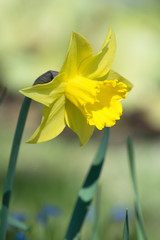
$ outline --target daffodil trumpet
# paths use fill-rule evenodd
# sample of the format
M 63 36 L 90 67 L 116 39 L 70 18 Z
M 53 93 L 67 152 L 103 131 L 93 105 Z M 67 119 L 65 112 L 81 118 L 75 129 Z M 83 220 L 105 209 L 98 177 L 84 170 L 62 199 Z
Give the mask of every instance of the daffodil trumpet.
M 110 28 L 106 39 L 100 51 L 94 55 L 93 50 L 89 42 L 80 34 L 72 32 L 71 38 L 65 60 L 59 74 L 55 76 L 53 80 L 48 83 L 40 84 L 20 90 L 21 93 L 30 98 L 44 105 L 44 109 L 41 124 L 27 142 L 32 143 L 38 143 L 47 141 L 56 137 L 63 131 L 66 125 L 77 134 L 81 145 L 85 144 L 89 139 L 93 133 L 95 127 L 101 130 L 105 127 L 109 127 L 113 126 L 122 114 L 122 105 L 120 101 L 126 98 L 127 94 L 132 89 L 132 84 L 126 79 L 116 72 L 111 69 L 116 50 L 116 41 L 114 32 Z

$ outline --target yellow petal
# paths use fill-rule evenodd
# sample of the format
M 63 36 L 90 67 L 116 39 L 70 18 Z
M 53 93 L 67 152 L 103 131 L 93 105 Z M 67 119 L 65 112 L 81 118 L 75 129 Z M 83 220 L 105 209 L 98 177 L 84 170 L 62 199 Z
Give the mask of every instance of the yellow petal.
M 72 102 L 73 104 L 79 108 L 84 105 L 86 104 L 86 102 L 90 103 L 94 103 L 96 99 L 97 93 L 99 91 L 99 87 L 96 81 L 95 81 L 85 78 L 78 76 L 68 82 L 65 89 L 65 94 L 66 98 Z
M 66 125 L 64 117 L 65 113 L 65 98 L 66 97 L 62 96 L 50 107 L 46 107 L 45 105 L 44 110 L 42 120 L 40 125 L 35 132 L 27 142 L 30 143 L 38 143 L 47 141 L 52 139 L 59 135 L 62 132 Z
M 67 79 L 71 78 L 75 75 L 77 75 L 78 69 L 81 62 L 93 54 L 93 50 L 89 42 L 81 35 L 77 33 L 73 32 L 72 33 L 68 49 L 66 57 L 63 65 L 60 72 L 65 72 L 67 75 Z
M 118 73 L 112 70 L 110 70 L 104 77 L 96 79 L 101 81 L 106 80 L 113 80 L 117 79 L 118 81 L 123 83 L 126 84 L 127 88 L 127 91 L 130 91 L 132 89 L 133 85 L 130 81 L 125 78 Z
M 112 65 L 116 50 L 116 40 L 114 32 L 113 32 L 111 28 L 108 33 L 107 37 L 102 48 L 99 52 L 99 53 L 86 59 L 81 65 L 79 70 L 83 76 L 84 76 L 91 79 L 95 79 L 102 77 L 108 73 Z
M 20 94 L 21 93 L 26 96 L 49 107 L 50 105 L 51 104 L 57 100 L 58 98 L 64 94 L 64 89 L 66 84 L 63 79 L 64 79 L 64 74 L 59 74 L 50 82 L 45 84 L 41 84 L 35 85 L 31 87 L 23 88 L 25 89 L 20 90 Z
M 77 107 L 69 101 L 67 101 L 66 104 L 66 108 L 65 117 L 66 123 L 68 126 L 70 128 L 78 135 L 79 139 L 81 145 L 84 145 L 89 139 L 93 133 L 94 129 L 94 126 L 90 126 L 87 122 L 86 118 L 85 117 Z
M 93 103 L 95 104 L 86 103 L 85 108 L 85 113 L 89 124 L 92 125 L 96 126 L 97 128 L 101 130 L 105 127 L 110 127 L 114 125 L 116 121 L 116 120 L 120 119 L 120 117 L 122 114 L 122 106 L 119 100 L 120 100 L 126 97 L 127 90 L 126 89 L 126 85 L 123 83 L 119 83 L 117 79 L 112 81 L 105 81 L 99 82 L 100 86 L 100 90 L 98 94 L 97 93 L 97 98 L 98 102 Z

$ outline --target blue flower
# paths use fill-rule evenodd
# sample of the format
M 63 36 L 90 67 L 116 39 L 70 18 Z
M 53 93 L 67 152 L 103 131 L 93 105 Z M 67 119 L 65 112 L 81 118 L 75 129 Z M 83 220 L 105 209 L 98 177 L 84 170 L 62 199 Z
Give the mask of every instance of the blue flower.
M 61 215 L 62 213 L 62 211 L 58 206 L 46 205 L 42 208 L 42 212 L 46 217 L 49 216 L 53 216 L 57 217 Z
M 26 213 L 16 212 L 14 212 L 10 215 L 13 215 L 11 216 L 20 221 L 25 221 L 29 218 L 28 217 Z
M 121 222 L 125 220 L 126 212 L 126 208 L 129 208 L 124 205 L 116 205 L 116 207 L 115 205 L 111 211 L 112 216 L 113 220 L 117 222 Z M 130 216 L 130 209 L 129 211 L 129 218 Z
M 22 232 L 16 232 L 16 240 L 26 240 L 26 237 L 24 233 Z
M 45 225 L 47 222 L 48 217 L 57 217 L 61 215 L 62 214 L 62 210 L 57 206 L 49 205 L 44 205 L 42 209 L 36 214 L 36 219 L 38 223 L 43 224 Z

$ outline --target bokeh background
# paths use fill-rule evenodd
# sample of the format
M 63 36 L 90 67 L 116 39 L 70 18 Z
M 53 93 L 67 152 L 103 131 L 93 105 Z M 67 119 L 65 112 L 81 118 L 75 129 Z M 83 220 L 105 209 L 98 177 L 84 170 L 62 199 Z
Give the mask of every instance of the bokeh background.
M 23 98 L 17 90 L 31 85 L 38 76 L 49 70 L 59 70 L 63 62 L 72 30 L 78 32 L 87 38 L 96 52 L 101 48 L 110 26 L 115 31 L 117 42 L 117 50 L 115 60 L 112 68 L 128 79 L 135 85 L 127 100 L 123 101 L 124 113 L 121 119 L 111 130 L 110 143 L 106 159 L 106 163 L 100 180 L 101 198 L 101 212 L 100 216 L 101 222 L 101 232 L 100 239 L 121 239 L 125 207 L 129 208 L 131 217 L 130 221 L 133 238 L 135 233 L 133 206 L 133 192 L 129 172 L 126 145 L 126 138 L 129 134 L 133 138 L 135 150 L 137 175 L 140 195 L 147 233 L 150 239 L 159 239 L 160 207 L 160 196 L 159 192 L 160 180 L 160 163 L 159 159 L 160 153 L 160 46 L 160 4 L 159 0 L 72 0 L 33 0 L 0 0 L 0 93 L 7 87 L 7 93 L 0 107 L 0 197 L 2 194 L 3 184 L 16 123 Z M 40 122 L 43 107 L 39 104 L 33 102 L 30 111 L 25 130 L 17 167 L 10 211 L 24 213 L 28 216 L 27 221 L 32 228 L 31 239 L 44 239 L 47 230 L 37 222 L 35 215 L 46 204 L 61 207 L 63 216 L 50 218 L 47 229 L 51 229 L 47 239 L 59 239 L 63 238 L 80 187 L 98 146 L 102 133 L 96 130 L 91 140 L 85 146 L 80 147 L 76 136 L 66 128 L 64 132 L 55 139 L 43 144 L 33 145 L 26 144 L 25 140 L 32 134 Z M 83 239 L 88 239 L 90 230 L 92 226 L 92 218 L 87 223 L 84 230 Z

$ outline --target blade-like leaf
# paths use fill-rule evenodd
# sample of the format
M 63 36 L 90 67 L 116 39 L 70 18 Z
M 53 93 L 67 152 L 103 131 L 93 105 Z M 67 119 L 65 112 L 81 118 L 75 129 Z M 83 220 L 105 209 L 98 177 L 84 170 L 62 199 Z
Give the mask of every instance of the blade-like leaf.
M 11 216 L 8 216 L 8 222 L 7 220 L 8 224 L 21 230 L 28 231 L 29 229 L 29 227 L 27 226 L 22 222 Z
M 128 215 L 128 209 L 126 209 L 126 214 L 124 227 L 123 234 L 123 240 L 129 240 L 129 228 Z
M 77 239 L 77 236 L 79 236 L 80 232 L 82 226 L 91 202 L 94 196 L 98 181 L 101 171 L 103 165 L 108 144 L 109 132 L 109 128 L 106 128 L 105 131 L 104 135 L 102 139 L 97 153 L 92 163 L 91 167 L 89 171 L 82 187 L 80 191 L 72 216 L 67 232 L 65 239 L 68 240 L 73 240 Z
M 15 218 L 10 215 L 8 215 L 7 222 L 7 224 L 12 225 L 10 226 L 15 227 L 21 230 L 28 231 L 29 229 L 29 227 L 28 227 L 22 222 Z M 0 222 L 1 220 L 1 213 L 0 215 Z
M 147 238 L 144 229 L 144 227 L 142 213 L 140 204 L 138 191 L 136 179 L 135 166 L 134 153 L 132 141 L 130 137 L 128 137 L 127 142 L 128 153 L 129 157 L 129 161 L 131 176 L 134 192 L 135 204 L 136 222 L 137 235 L 138 239 L 139 240 L 146 240 Z
M 95 210 L 94 219 L 93 219 L 94 221 L 92 235 L 91 239 L 94 240 L 98 240 L 99 238 L 99 223 L 100 207 L 100 203 L 101 191 L 100 186 L 97 187 L 95 202 Z

